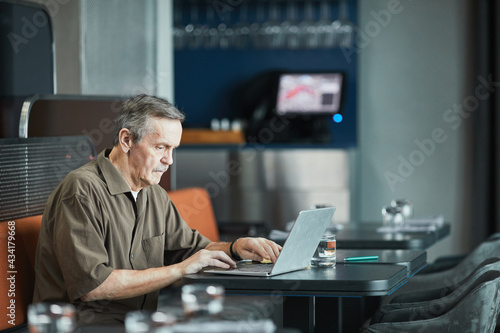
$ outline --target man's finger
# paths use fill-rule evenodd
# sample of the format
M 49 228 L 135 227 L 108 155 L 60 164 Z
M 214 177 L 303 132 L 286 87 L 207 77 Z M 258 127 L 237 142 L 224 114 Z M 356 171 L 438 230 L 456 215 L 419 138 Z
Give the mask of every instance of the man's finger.
M 251 249 L 249 249 L 250 251 L 255 253 L 262 258 L 257 260 L 259 261 L 265 259 L 271 260 L 274 263 L 276 260 L 278 255 L 276 254 L 275 250 L 272 245 L 274 242 L 261 238 L 257 239 L 254 239 L 254 247 L 253 245 Z M 256 259 L 251 258 L 255 261 Z
M 236 263 L 225 253 L 222 251 L 212 251 L 212 252 L 208 254 L 211 256 L 213 260 L 218 260 L 216 261 L 221 262 L 229 266 L 223 267 L 226 268 L 230 268 L 230 267 L 234 268 L 236 267 Z

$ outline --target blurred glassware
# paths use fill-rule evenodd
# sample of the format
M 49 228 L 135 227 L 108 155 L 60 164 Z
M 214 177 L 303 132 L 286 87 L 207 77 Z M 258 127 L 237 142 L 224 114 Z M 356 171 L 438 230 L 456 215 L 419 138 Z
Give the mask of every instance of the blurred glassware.
M 205 24 L 202 27 L 202 32 L 204 43 L 204 48 L 211 49 L 219 47 L 218 36 L 218 29 L 212 25 L 214 21 L 214 9 L 211 4 L 207 3 L 205 8 L 206 20 Z
M 203 284 L 191 284 L 182 286 L 181 299 L 182 297 L 183 308 L 186 319 L 190 321 L 208 321 L 214 319 L 216 319 L 221 316 L 223 308 L 224 296 L 225 291 L 223 287 L 219 285 Z
M 185 28 L 186 32 L 188 36 L 188 46 L 192 49 L 196 49 L 200 48 L 203 44 L 203 34 L 202 27 L 199 23 L 199 5 L 196 1 L 190 4 L 190 22 Z
M 221 49 L 225 49 L 229 47 L 229 39 L 232 34 L 232 30 L 228 28 L 226 24 L 224 23 L 220 23 L 217 27 L 218 32 L 218 36 L 219 46 Z
M 185 27 L 182 23 L 182 7 L 180 3 L 176 2 L 174 5 L 174 25 L 173 30 L 174 48 L 177 50 L 183 49 L 185 46 L 186 38 L 185 36 L 186 32 Z
M 401 207 L 388 206 L 384 206 L 382 209 L 383 225 L 385 227 L 395 230 L 395 231 L 400 230 L 405 227 L 405 216 L 403 215 Z
M 223 131 L 229 131 L 230 129 L 230 123 L 229 119 L 225 118 L 222 118 L 220 121 L 220 129 Z
M 354 25 L 349 20 L 349 15 L 348 0 L 340 0 L 339 7 L 339 19 L 337 20 L 338 24 L 335 26 L 337 46 L 343 48 L 348 48 L 352 47 L 353 43 L 354 35 Z
M 318 35 L 318 42 L 321 47 L 326 48 L 331 48 L 335 46 L 335 42 L 336 32 L 334 24 L 332 23 L 331 14 L 332 10 L 331 5 L 327 0 L 323 0 L 320 4 L 320 20 L 316 24 L 316 28 Z
M 162 312 L 156 312 L 143 310 L 141 311 L 132 311 L 127 314 L 125 320 L 125 328 L 127 333 L 169 333 L 173 332 L 173 326 L 176 322 L 176 318 L 172 315 Z
M 285 36 L 282 30 L 280 19 L 280 15 L 279 10 L 278 1 L 274 0 L 269 3 L 269 16 L 268 21 L 262 23 L 259 29 L 259 36 L 261 36 L 264 47 L 275 49 L 281 48 L 284 46 Z
M 174 46 L 177 51 L 184 48 L 197 49 L 203 47 L 207 49 L 245 48 L 249 45 L 257 49 L 261 48 L 278 49 L 286 48 L 293 49 L 307 49 L 340 47 L 347 48 L 352 46 L 354 42 L 354 26 L 349 20 L 349 0 L 330 1 L 326 0 L 314 0 L 292 1 L 272 0 L 251 2 L 247 0 L 243 0 L 226 4 L 210 1 L 201 1 L 197 0 L 183 1 L 174 1 L 174 25 L 173 30 Z M 337 20 L 333 21 L 332 16 L 333 8 L 339 7 Z M 236 10 L 240 11 L 238 19 L 234 17 Z M 251 12 L 253 21 L 249 21 Z M 215 11 L 220 19 L 215 18 Z
M 220 123 L 219 119 L 214 118 L 212 119 L 211 120 L 211 130 L 216 131 L 220 130 Z
M 261 26 L 265 20 L 265 8 L 263 2 L 259 1 L 256 5 L 256 20 L 250 24 L 249 29 L 250 27 L 250 34 L 249 32 L 251 42 L 253 47 L 259 49 L 265 47 L 263 31 L 261 31 Z
M 402 212 L 406 219 L 407 220 L 413 218 L 413 204 L 410 200 L 406 199 L 396 199 L 391 201 L 391 206 L 396 207 L 400 207 Z
M 319 46 L 320 32 L 317 26 L 314 15 L 314 4 L 313 0 L 306 0 L 304 7 L 304 20 L 299 24 L 299 28 L 300 44 L 302 48 L 311 49 L 318 48 Z
M 288 49 L 298 49 L 300 46 L 300 32 L 298 18 L 298 12 L 297 5 L 295 1 L 288 1 L 286 9 L 286 20 L 281 23 L 281 33 L 284 34 L 284 43 Z
M 334 234 L 324 234 L 321 239 L 316 250 L 311 259 L 311 265 L 321 267 L 336 267 L 336 238 Z
M 234 33 L 233 37 L 230 43 L 233 47 L 241 49 L 241 48 L 245 48 L 248 44 L 250 32 L 251 30 L 250 25 L 248 22 L 248 3 L 244 0 L 239 7 L 239 21 L 232 26 Z
M 39 303 L 35 304 L 30 304 L 28 308 L 28 324 L 30 333 L 67 333 L 74 332 L 76 327 L 75 310 L 74 306 L 72 304 L 60 303 Z

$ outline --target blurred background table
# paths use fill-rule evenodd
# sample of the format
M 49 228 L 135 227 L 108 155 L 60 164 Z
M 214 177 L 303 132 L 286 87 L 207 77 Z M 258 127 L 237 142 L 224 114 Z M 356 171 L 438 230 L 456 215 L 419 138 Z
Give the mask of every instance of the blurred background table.
M 380 232 L 376 230 L 382 226 L 378 223 L 350 223 L 345 225 L 342 230 L 335 231 L 338 249 L 402 249 L 423 250 L 427 249 L 439 241 L 450 235 L 451 227 L 449 223 L 445 223 L 434 230 L 414 232 L 416 231 L 406 232 Z

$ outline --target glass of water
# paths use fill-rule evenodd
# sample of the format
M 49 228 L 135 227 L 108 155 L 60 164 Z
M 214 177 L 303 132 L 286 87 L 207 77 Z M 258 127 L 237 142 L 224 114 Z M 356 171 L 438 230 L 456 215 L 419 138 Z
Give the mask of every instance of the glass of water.
M 383 226 L 386 227 L 390 228 L 394 230 L 399 230 L 403 228 L 405 224 L 406 219 L 404 215 L 401 207 L 396 206 L 386 206 L 382 208 Z
M 75 309 L 73 305 L 65 303 L 38 303 L 29 305 L 28 310 L 28 324 L 30 333 L 67 333 L 74 332 L 76 326 Z
M 181 295 L 184 314 L 187 320 L 194 321 L 201 321 L 206 320 L 208 321 L 214 318 L 218 318 L 222 314 L 225 290 L 221 285 L 203 284 L 189 284 L 182 287 Z
M 336 239 L 334 234 L 327 234 L 323 235 L 315 252 L 311 260 L 311 265 L 315 266 L 324 267 L 335 267 L 336 263 Z
M 396 207 L 400 207 L 402 212 L 402 213 L 406 219 L 407 220 L 412 218 L 413 216 L 413 204 L 410 200 L 406 199 L 396 199 L 391 201 L 391 206 Z
M 127 333 L 169 333 L 173 332 L 172 327 L 176 322 L 176 318 L 172 315 L 163 312 L 159 312 L 149 311 L 144 310 L 142 311 L 132 311 L 127 314 L 125 320 L 125 327 Z

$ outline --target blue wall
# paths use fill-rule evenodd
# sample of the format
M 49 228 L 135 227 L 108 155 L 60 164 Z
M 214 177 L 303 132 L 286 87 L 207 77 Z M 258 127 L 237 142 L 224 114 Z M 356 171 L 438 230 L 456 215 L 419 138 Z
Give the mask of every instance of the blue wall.
M 232 119 L 241 117 L 238 109 L 234 106 L 233 95 L 236 89 L 258 73 L 273 69 L 296 71 L 342 71 L 346 73 L 347 82 L 343 113 L 344 119 L 341 123 L 334 123 L 332 119 L 330 126 L 332 133 L 332 145 L 340 147 L 350 147 L 356 145 L 356 113 L 357 61 L 356 52 L 350 52 L 349 56 L 344 55 L 346 51 L 339 48 L 327 49 L 257 49 L 248 47 L 244 49 L 183 49 L 175 51 L 175 99 L 177 106 L 185 112 L 187 116 L 185 127 L 209 127 L 211 118 L 227 118 Z M 355 1 L 350 1 L 350 19 L 355 25 L 357 20 Z

